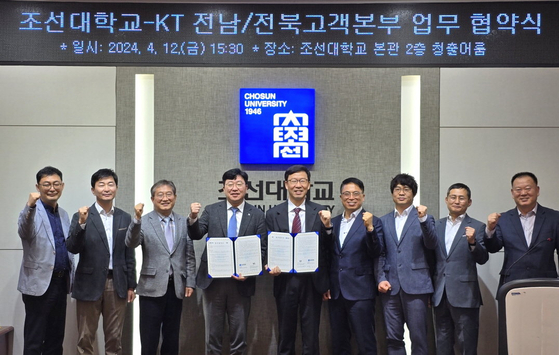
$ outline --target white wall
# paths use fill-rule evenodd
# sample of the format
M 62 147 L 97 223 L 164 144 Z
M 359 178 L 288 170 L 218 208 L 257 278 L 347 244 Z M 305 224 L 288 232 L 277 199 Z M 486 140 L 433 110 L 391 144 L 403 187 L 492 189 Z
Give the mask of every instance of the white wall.
M 507 211 L 515 206 L 510 193 L 510 179 L 516 172 L 531 171 L 538 177 L 540 189 L 539 203 L 555 209 L 559 209 L 559 189 L 555 188 L 559 170 L 556 156 L 559 151 L 559 121 L 556 116 L 559 111 L 559 68 L 502 68 L 496 69 L 441 69 L 440 104 L 440 190 L 441 202 L 446 194 L 446 189 L 454 182 L 465 182 L 472 190 L 472 205 L 468 212 L 472 217 L 485 222 L 489 213 Z M 497 354 L 497 309 L 495 297 L 503 255 L 502 251 L 496 254 L 491 254 L 488 263 L 477 268 L 480 275 L 484 303 L 481 314 L 479 355 Z M 440 204 L 440 217 L 448 214 L 445 204 Z
M 0 66 L 0 161 L 3 191 L 0 206 L 0 258 L 3 262 L 0 277 L 0 298 L 2 302 L 0 309 L 0 324 L 15 326 L 14 354 L 21 354 L 23 349 L 23 337 L 24 307 L 17 285 L 22 255 L 21 243 L 17 234 L 17 217 L 27 200 L 29 193 L 35 191 L 35 175 L 43 166 L 50 165 L 60 168 L 66 185 L 59 205 L 72 215 L 79 207 L 93 203 L 94 199 L 90 191 L 90 176 L 98 167 L 115 167 L 115 129 L 116 125 L 115 108 L 115 68 L 57 67 L 34 67 Z M 66 354 L 75 354 L 77 341 L 75 303 L 68 296 L 67 331 L 64 345 Z

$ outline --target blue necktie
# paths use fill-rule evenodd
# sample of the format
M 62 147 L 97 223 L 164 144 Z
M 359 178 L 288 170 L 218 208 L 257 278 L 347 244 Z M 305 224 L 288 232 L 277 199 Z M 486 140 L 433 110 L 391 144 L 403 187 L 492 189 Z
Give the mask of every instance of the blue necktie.
M 232 215 L 229 221 L 228 230 L 228 235 L 227 235 L 229 238 L 233 238 L 237 237 L 237 223 L 236 214 L 239 208 L 231 207 Z
M 163 221 L 166 221 L 165 228 L 165 235 L 168 246 L 170 251 L 172 251 L 174 244 L 174 235 L 171 224 L 172 220 L 170 217 L 168 218 L 167 218 Z

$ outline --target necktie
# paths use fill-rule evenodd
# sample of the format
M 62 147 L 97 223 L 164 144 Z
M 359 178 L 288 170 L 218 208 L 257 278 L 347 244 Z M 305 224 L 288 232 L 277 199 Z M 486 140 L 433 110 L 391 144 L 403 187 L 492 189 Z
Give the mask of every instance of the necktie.
M 171 222 L 172 220 L 170 217 L 165 219 L 166 220 L 165 231 L 165 237 L 170 251 L 172 251 L 174 244 L 174 238 L 173 231 L 171 226 Z
M 300 233 L 301 231 L 301 221 L 299 215 L 300 210 L 301 212 L 301 208 L 294 208 L 295 216 L 293 220 L 292 229 L 292 233 Z
M 232 215 L 229 221 L 228 230 L 228 235 L 226 235 L 230 238 L 234 238 L 237 237 L 237 223 L 236 214 L 239 208 L 231 207 Z

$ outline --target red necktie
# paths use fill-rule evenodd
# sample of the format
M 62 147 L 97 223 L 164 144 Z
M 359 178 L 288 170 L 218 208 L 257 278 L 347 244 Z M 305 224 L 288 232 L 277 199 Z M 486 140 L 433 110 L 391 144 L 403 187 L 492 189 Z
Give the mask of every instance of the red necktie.
M 293 220 L 292 229 L 292 233 L 300 233 L 301 231 L 301 221 L 299 215 L 300 210 L 301 212 L 301 208 L 294 208 L 295 216 Z

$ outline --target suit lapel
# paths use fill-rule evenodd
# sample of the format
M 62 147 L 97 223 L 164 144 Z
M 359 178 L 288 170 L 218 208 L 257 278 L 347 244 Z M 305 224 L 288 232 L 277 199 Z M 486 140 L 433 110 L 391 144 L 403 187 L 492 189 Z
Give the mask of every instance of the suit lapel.
M 228 235 L 227 225 L 228 225 L 227 205 L 228 204 L 224 201 L 223 200 L 219 206 L 217 206 L 218 210 L 217 213 L 219 217 L 218 218 L 220 222 L 222 230 L 222 231 L 221 235 L 227 237 Z
M 344 240 L 344 244 L 342 245 L 341 246 L 342 251 L 347 244 L 348 246 L 348 244 L 351 239 L 356 233 L 360 228 L 362 226 L 364 227 L 363 223 L 359 223 L 360 219 L 362 221 L 363 212 L 365 212 L 363 209 L 355 218 L 349 231 Z
M 55 244 L 54 237 L 51 224 L 45 208 L 42 201 L 38 199 L 37 207 L 37 211 L 39 214 L 43 223 L 46 225 L 46 230 L 48 238 L 54 250 L 55 248 Z M 67 230 L 66 228 L 66 233 L 65 237 L 67 237 Z
M 95 205 L 94 203 L 90 208 L 89 211 L 89 216 L 94 227 L 97 229 L 98 233 L 97 233 L 103 244 L 104 244 L 108 251 L 110 251 L 110 249 L 108 243 L 107 237 L 103 223 Z M 113 227 L 114 229 L 114 225 L 113 223 Z
M 311 206 L 308 202 L 305 202 L 305 231 L 303 232 L 311 232 L 315 223 L 315 221 L 318 216 L 315 206 Z
M 471 219 L 469 216 L 465 215 L 464 219 L 460 225 L 455 235 L 449 252 L 448 255 L 449 257 L 453 252 L 454 250 L 460 242 L 465 234 L 465 228 L 471 224 Z
M 150 218 L 149 220 L 152 227 L 153 228 L 156 235 L 159 240 L 163 245 L 166 250 L 170 252 L 169 249 L 168 244 L 165 237 L 164 232 L 161 225 L 161 219 L 157 213 L 157 212 L 154 211 L 150 213 Z M 175 221 L 175 223 L 175 228 L 177 225 Z
M 521 224 L 517 209 L 515 208 L 510 212 L 511 214 L 511 219 L 514 230 L 515 230 L 518 237 L 524 245 L 528 248 L 528 244 L 527 243 L 525 234 Z
M 113 251 L 116 244 L 116 239 L 119 234 L 120 221 L 122 217 L 122 214 L 120 210 L 116 208 L 114 208 L 113 221 L 113 226 L 112 230 L 113 234 L 112 243 L 113 243 L 112 247 Z
M 395 225 L 394 209 L 389 215 L 389 218 L 387 218 L 388 222 L 386 227 L 395 244 L 398 245 L 399 243 Z
M 448 256 L 446 249 L 446 218 L 437 221 L 437 231 L 439 246 L 445 258 Z
M 175 225 L 173 239 L 173 247 L 171 251 L 170 249 L 170 253 L 173 254 L 176 249 L 178 245 L 179 238 L 182 234 L 182 230 L 184 224 L 184 227 L 186 225 L 184 221 L 183 222 L 183 218 L 173 212 L 172 213 L 172 217 Z
M 418 218 L 417 211 L 415 208 L 411 208 L 403 228 L 399 242 L 396 243 L 399 244 L 403 241 L 408 230 L 412 223 L 412 221 Z M 397 234 L 396 236 L 396 241 L 397 239 Z
M 252 217 L 252 206 L 245 202 L 245 204 L 238 235 L 239 236 L 243 236 L 247 235 L 246 230 L 247 232 L 248 226 Z
M 278 210 L 277 215 L 277 220 L 279 232 L 290 232 L 289 227 L 289 218 L 288 203 L 284 201 Z
M 542 206 L 538 205 L 538 207 L 535 219 L 532 236 L 531 243 L 530 247 L 531 246 L 536 242 L 539 236 L 539 233 L 545 221 L 546 215 L 545 210 Z
M 339 252 L 341 249 L 340 241 L 339 239 L 341 222 L 342 218 L 342 215 L 339 215 L 332 220 L 334 236 L 335 238 L 334 242 L 337 249 Z

